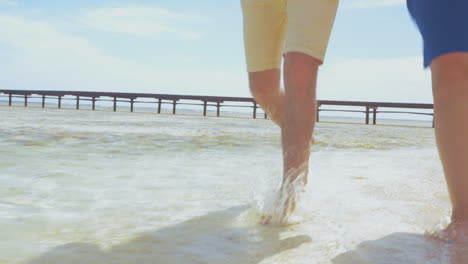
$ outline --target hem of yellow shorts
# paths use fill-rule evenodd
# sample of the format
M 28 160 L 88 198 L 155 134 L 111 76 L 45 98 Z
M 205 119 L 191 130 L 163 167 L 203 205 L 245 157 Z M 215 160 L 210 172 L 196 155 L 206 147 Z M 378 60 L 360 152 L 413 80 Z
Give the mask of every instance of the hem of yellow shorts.
M 283 53 L 283 55 L 289 52 L 298 52 L 303 53 L 312 57 L 318 60 L 323 64 L 325 55 L 323 53 L 313 49 L 312 48 L 300 45 L 291 45 L 290 47 L 286 47 Z
M 276 61 L 278 62 L 272 62 L 267 64 L 259 65 L 247 65 L 247 68 L 248 72 L 258 72 L 273 69 L 277 69 L 281 68 L 281 61 Z

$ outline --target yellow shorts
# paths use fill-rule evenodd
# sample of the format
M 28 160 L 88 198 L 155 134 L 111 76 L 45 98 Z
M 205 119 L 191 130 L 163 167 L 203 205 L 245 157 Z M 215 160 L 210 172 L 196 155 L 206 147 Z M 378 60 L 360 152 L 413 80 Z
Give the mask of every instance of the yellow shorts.
M 318 59 L 323 62 L 326 50 L 333 25 L 338 5 L 338 0 L 241 0 L 244 19 L 244 37 L 247 66 L 249 72 L 254 72 L 281 67 L 282 54 L 289 52 L 299 52 L 304 53 Z

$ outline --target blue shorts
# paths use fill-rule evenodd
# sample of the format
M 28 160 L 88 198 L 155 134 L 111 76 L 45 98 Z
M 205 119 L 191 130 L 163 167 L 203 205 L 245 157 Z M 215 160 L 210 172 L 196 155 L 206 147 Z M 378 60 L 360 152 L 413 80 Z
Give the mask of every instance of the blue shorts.
M 407 6 L 409 11 L 416 23 L 422 35 L 424 44 L 424 67 L 428 67 L 434 59 L 445 54 L 455 52 L 468 52 L 468 0 L 407 0 Z

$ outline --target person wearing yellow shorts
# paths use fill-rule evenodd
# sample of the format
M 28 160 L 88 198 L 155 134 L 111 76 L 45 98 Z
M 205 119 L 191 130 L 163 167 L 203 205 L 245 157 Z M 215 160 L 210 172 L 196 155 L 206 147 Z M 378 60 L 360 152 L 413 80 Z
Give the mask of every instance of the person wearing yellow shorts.
M 280 126 L 283 152 L 283 179 L 277 200 L 277 211 L 263 218 L 263 223 L 284 223 L 296 207 L 296 186 L 307 184 L 308 164 L 317 108 L 316 103 L 316 84 L 318 69 L 323 62 L 338 6 L 338 0 L 241 0 L 243 14 L 245 50 L 250 90 L 254 98 L 276 124 Z M 284 90 L 280 89 L 281 66 L 284 56 L 283 69 Z

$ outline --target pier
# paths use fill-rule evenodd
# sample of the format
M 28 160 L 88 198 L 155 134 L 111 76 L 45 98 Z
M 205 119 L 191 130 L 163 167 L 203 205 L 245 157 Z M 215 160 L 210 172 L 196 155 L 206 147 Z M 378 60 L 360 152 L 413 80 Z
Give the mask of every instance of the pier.
M 101 102 L 111 102 L 113 111 L 118 111 L 118 103 L 124 103 L 129 106 L 130 112 L 134 112 L 134 106 L 138 103 L 154 104 L 155 113 L 161 114 L 163 104 L 168 104 L 172 105 L 172 114 L 177 114 L 177 105 L 183 105 L 200 106 L 203 110 L 203 116 L 207 116 L 207 112 L 208 108 L 216 108 L 216 117 L 221 116 L 221 107 L 235 107 L 252 108 L 252 118 L 257 118 L 258 111 L 260 107 L 254 99 L 249 97 L 232 97 L 210 96 L 186 95 L 164 94 L 140 93 L 104 92 L 80 91 L 37 90 L 10 90 L 0 89 L 0 98 L 7 98 L 8 106 L 12 106 L 14 101 L 16 103 L 21 102 L 26 107 L 31 99 L 39 99 L 42 108 L 46 108 L 46 100 L 57 100 L 57 108 L 62 108 L 62 100 L 73 100 L 76 109 L 79 110 L 81 102 L 86 101 L 91 102 L 91 110 L 96 110 L 96 103 Z M 321 112 L 347 112 L 362 113 L 365 118 L 365 124 L 377 124 L 377 115 L 380 113 L 386 113 L 416 115 L 428 115 L 433 117 L 433 104 L 409 103 L 373 102 L 317 100 L 317 114 L 316 118 L 319 123 Z M 266 112 L 262 117 L 267 118 Z M 330 106 L 335 107 L 341 108 L 330 108 Z M 63 98 L 67 96 L 73 98 Z M 425 112 L 417 110 L 427 110 Z

